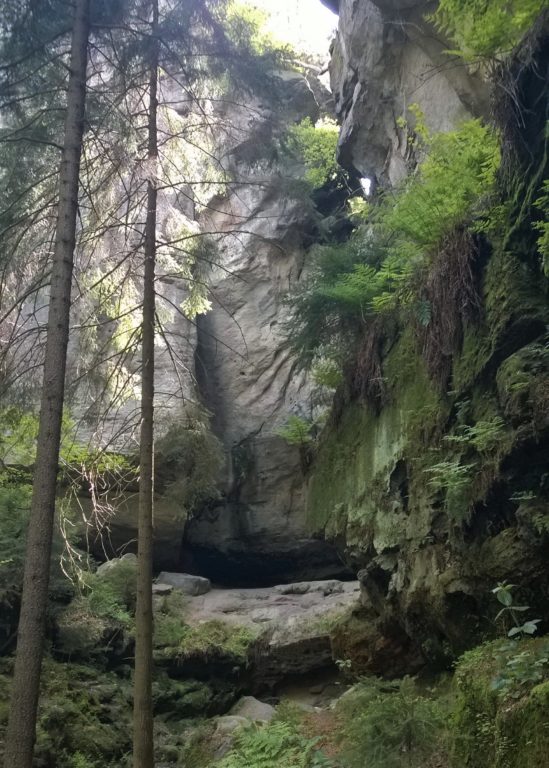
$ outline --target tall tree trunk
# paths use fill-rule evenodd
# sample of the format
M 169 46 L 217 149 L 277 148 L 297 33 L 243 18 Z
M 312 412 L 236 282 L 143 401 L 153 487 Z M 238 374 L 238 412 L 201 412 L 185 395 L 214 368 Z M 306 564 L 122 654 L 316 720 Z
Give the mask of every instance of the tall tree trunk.
M 159 15 L 158 0 L 151 0 L 152 15 L 150 50 L 149 110 L 148 121 L 148 169 L 147 210 L 144 253 L 145 258 L 143 296 L 141 418 L 138 541 L 138 556 L 134 698 L 134 713 L 133 762 L 134 768 L 154 768 L 154 758 L 152 695 L 152 654 L 153 632 L 152 595 L 153 505 L 154 483 L 154 352 L 155 330 L 155 282 L 157 191 L 157 100 L 159 49 L 158 26 Z
M 75 0 L 63 151 L 60 168 L 59 195 L 51 284 L 37 451 L 27 543 L 15 666 L 5 747 L 5 768 L 31 768 L 33 758 L 43 645 L 47 607 L 63 405 L 67 347 L 69 335 L 71 288 L 74 258 L 80 165 L 84 125 L 90 0 Z

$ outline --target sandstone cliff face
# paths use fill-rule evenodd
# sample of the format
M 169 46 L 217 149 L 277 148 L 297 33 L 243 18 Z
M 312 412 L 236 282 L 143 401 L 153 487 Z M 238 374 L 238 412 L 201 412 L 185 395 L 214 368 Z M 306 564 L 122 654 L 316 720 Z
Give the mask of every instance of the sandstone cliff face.
M 448 45 L 425 19 L 425 15 L 437 5 L 419 0 L 342 0 L 339 5 L 339 30 L 333 45 L 330 67 L 331 84 L 335 99 L 336 113 L 341 123 L 339 146 L 339 159 L 342 165 L 382 184 L 394 184 L 404 177 L 409 169 L 409 153 L 408 132 L 398 118 L 410 121 L 408 106 L 417 103 L 424 114 L 428 128 L 435 132 L 448 130 L 467 117 L 487 114 L 489 105 L 488 87 L 478 72 L 470 71 L 458 61 L 445 54 Z
M 389 392 L 380 410 L 362 401 L 348 402 L 322 436 L 310 479 L 308 503 L 311 526 L 337 543 L 360 575 L 363 605 L 341 636 L 340 656 L 352 658 L 361 668 L 384 672 L 417 666 L 421 657 L 443 662 L 494 629 L 495 602 L 490 590 L 503 579 L 520 586 L 533 614 L 543 619 L 549 615 L 546 523 L 549 519 L 546 465 L 549 447 L 549 358 L 546 335 L 548 314 L 546 281 L 541 274 L 532 225 L 520 204 L 493 242 L 478 237 L 474 259 L 475 286 L 480 305 L 478 316 L 460 325 L 461 344 L 452 352 L 448 385 L 440 387 L 432 378 L 412 329 L 388 329 L 384 339 L 383 375 Z M 432 130 L 448 130 L 463 118 L 488 112 L 488 85 L 454 61 L 441 67 L 443 46 L 421 16 L 429 7 L 425 3 L 341 0 L 339 30 L 330 70 L 341 121 L 340 154 L 344 163 L 384 184 L 396 183 L 407 172 L 406 142 L 395 120 L 411 102 L 418 102 Z M 547 170 L 543 135 L 545 115 L 536 99 L 548 90 L 542 62 L 547 60 L 547 34 L 539 31 L 537 54 L 528 53 L 516 66 L 516 99 L 521 108 L 521 121 L 508 130 L 515 117 L 508 105 L 506 135 L 520 135 L 518 156 L 529 155 L 514 181 L 502 177 L 502 197 L 519 202 L 532 193 Z M 451 472 L 458 462 L 469 465 L 467 480 L 452 482 Z M 434 465 L 443 476 L 439 483 L 432 481 Z
M 296 579 L 328 577 L 348 572 L 330 543 L 312 538 L 306 524 L 305 483 L 300 452 L 275 434 L 292 413 L 307 415 L 310 409 L 310 388 L 303 373 L 295 373 L 295 362 L 288 351 L 282 329 L 289 313 L 283 299 L 289 288 L 300 279 L 305 249 L 318 237 L 317 215 L 310 203 L 292 193 L 292 185 L 303 173 L 302 167 L 286 168 L 278 144 L 288 126 L 306 117 L 317 118 L 319 103 L 306 78 L 293 72 L 279 72 L 267 96 L 243 96 L 214 104 L 206 118 L 216 127 L 210 148 L 230 182 L 199 190 L 200 195 L 189 187 L 165 199 L 161 211 L 162 231 L 166 241 L 178 229 L 208 235 L 207 266 L 202 262 L 198 279 L 207 282 L 212 309 L 190 323 L 178 311 L 189 287 L 183 280 L 170 277 L 171 262 L 159 268 L 159 305 L 166 316 L 165 329 L 173 347 L 171 353 L 160 336 L 157 340 L 156 400 L 158 436 L 184 419 L 185 402 L 199 402 L 211 413 L 211 428 L 223 445 L 225 465 L 217 480 L 220 498 L 188 520 L 175 495 L 157 500 L 155 558 L 157 568 L 183 568 L 206 574 L 216 581 L 240 584 L 269 584 Z M 116 500 L 108 546 L 109 555 L 135 539 L 136 496 Z M 126 439 L 131 432 L 124 424 L 140 411 L 136 390 L 103 426 L 106 440 L 121 431 Z M 189 120 L 188 108 L 177 92 L 167 94 L 174 119 Z M 79 388 L 72 401 L 75 412 L 80 417 L 94 393 Z M 95 551 L 101 555 L 103 543 L 96 542 Z M 84 419 L 79 433 L 87 437 Z M 193 173 L 207 175 L 211 168 Z
M 318 578 L 346 572 L 333 548 L 311 538 L 306 525 L 305 485 L 299 450 L 275 434 L 292 413 L 307 416 L 310 410 L 310 387 L 304 374 L 295 372 L 295 361 L 286 345 L 283 328 L 289 314 L 283 300 L 291 286 L 300 280 L 305 250 L 317 236 L 315 215 L 310 205 L 292 196 L 283 185 L 278 164 L 254 163 L 254 149 L 282 134 L 283 128 L 297 119 L 318 114 L 318 105 L 305 79 L 290 73 L 283 75 L 283 108 L 260 107 L 247 143 L 235 148 L 230 159 L 236 176 L 247 181 L 227 196 L 216 198 L 202 216 L 201 225 L 208 231 L 238 230 L 222 242 L 211 278 L 212 310 L 198 320 L 197 374 L 203 401 L 212 414 L 212 427 L 223 443 L 227 458 L 222 500 L 190 521 L 186 529 L 184 558 L 190 566 L 215 578 L 236 583 L 265 584 L 299 578 Z

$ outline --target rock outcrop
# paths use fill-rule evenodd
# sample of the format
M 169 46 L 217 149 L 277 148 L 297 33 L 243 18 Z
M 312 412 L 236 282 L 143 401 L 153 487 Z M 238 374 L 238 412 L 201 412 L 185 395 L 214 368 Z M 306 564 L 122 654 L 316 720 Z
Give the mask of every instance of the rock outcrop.
M 205 622 L 221 622 L 235 629 L 244 628 L 257 635 L 250 647 L 249 685 L 256 690 L 269 690 L 286 678 L 305 675 L 313 671 L 333 667 L 335 658 L 332 646 L 332 630 L 346 613 L 358 604 L 359 586 L 357 582 L 341 582 L 334 579 L 315 582 L 303 582 L 266 588 L 232 589 L 213 589 L 205 594 L 190 598 L 185 606 L 185 620 L 194 627 Z
M 337 115 L 341 123 L 339 146 L 339 160 L 344 167 L 384 185 L 393 184 L 401 180 L 409 171 L 410 149 L 408 137 L 413 130 L 414 119 L 407 109 L 412 104 L 417 104 L 424 115 L 428 128 L 434 132 L 448 130 L 467 117 L 487 114 L 489 107 L 489 89 L 480 72 L 470 70 L 455 57 L 451 59 L 445 52 L 449 46 L 424 17 L 436 6 L 423 0 L 342 0 L 339 4 L 339 29 L 332 51 L 330 74 Z
M 341 545 L 347 561 L 359 572 L 363 607 L 339 635 L 341 650 L 367 671 L 380 671 L 385 657 L 401 660 L 400 671 L 416 668 L 422 657 L 441 665 L 494 630 L 497 605 L 491 589 L 504 580 L 517 585 L 533 616 L 544 618 L 540 628 L 547 628 L 549 572 L 546 555 L 549 506 L 546 466 L 548 454 L 549 364 L 546 329 L 549 316 L 546 279 L 541 273 L 532 214 L 520 203 L 533 199 L 547 166 L 545 133 L 547 32 L 542 26 L 517 58 L 507 63 L 514 89 L 511 100 L 502 85 L 495 98 L 503 99 L 504 167 L 520 167 L 515 178 L 501 177 L 502 198 L 513 212 L 492 240 L 475 237 L 472 278 L 480 309 L 474 318 L 459 319 L 458 343 L 448 355 L 448 378 L 437 382 L 413 327 L 384 329 L 382 372 L 387 389 L 382 407 L 356 398 L 341 406 L 322 436 L 311 474 L 308 499 L 310 526 Z M 418 102 L 432 131 L 452 129 L 463 117 L 487 113 L 489 85 L 462 63 L 442 56 L 444 45 L 422 17 L 431 5 L 406 0 L 341 0 L 340 27 L 330 70 L 341 122 L 340 155 L 343 163 L 383 184 L 397 183 L 407 171 L 407 127 L 396 122 L 411 102 Z

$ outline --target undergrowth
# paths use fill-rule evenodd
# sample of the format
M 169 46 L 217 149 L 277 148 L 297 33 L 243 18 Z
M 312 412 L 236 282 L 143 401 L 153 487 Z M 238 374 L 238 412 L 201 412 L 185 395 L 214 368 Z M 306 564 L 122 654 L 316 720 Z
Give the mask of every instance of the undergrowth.
M 423 768 L 435 756 L 441 760 L 448 759 L 449 737 L 449 705 L 444 699 L 437 699 L 421 693 L 412 679 L 408 678 L 395 682 L 390 682 L 372 678 L 359 683 L 338 705 L 338 710 L 342 715 L 341 737 L 342 741 L 342 761 L 346 768 L 363 768 L 365 764 L 370 768 Z
M 318 749 L 319 737 L 311 738 L 304 737 L 295 721 L 274 720 L 266 724 L 253 724 L 236 732 L 233 748 L 228 755 L 219 762 L 215 764 L 216 768 L 273 768 L 335 768 L 334 764 Z

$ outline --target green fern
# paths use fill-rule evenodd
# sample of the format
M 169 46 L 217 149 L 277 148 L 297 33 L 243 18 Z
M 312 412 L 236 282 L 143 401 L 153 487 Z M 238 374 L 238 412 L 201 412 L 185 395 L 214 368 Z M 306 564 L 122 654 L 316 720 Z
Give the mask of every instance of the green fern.
M 549 5 L 546 0 L 479 0 L 440 0 L 438 8 L 431 18 L 439 29 L 446 34 L 458 47 L 457 53 L 467 59 L 473 59 L 478 57 L 493 58 L 509 52 L 518 44 L 523 36 L 534 23 L 537 17 Z
M 333 763 L 317 749 L 318 739 L 308 739 L 301 734 L 296 723 L 285 722 L 281 720 L 275 720 L 267 724 L 255 724 L 237 731 L 234 745 L 231 751 L 221 762 L 216 764 L 216 768 L 284 768 L 334 768 Z

